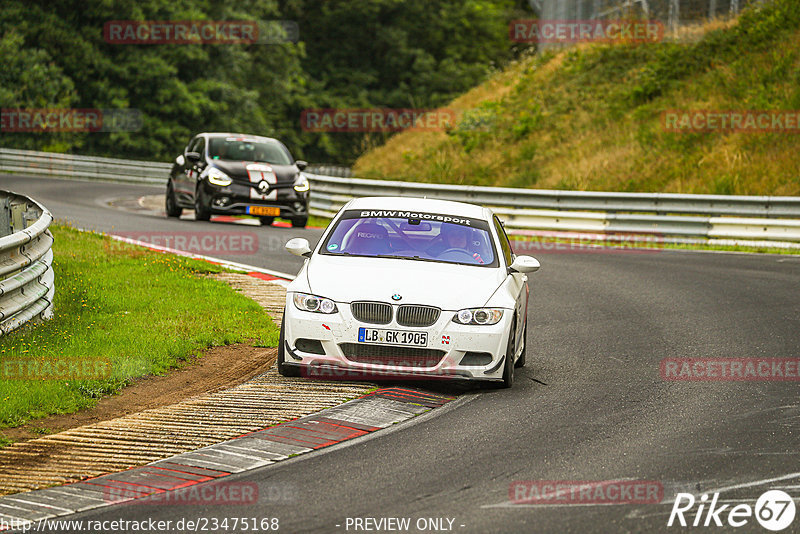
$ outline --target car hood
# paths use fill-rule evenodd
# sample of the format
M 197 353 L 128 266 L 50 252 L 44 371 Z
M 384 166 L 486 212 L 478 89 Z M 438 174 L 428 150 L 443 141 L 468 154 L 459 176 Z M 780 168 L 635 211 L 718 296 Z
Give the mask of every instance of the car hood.
M 258 164 L 267 165 L 272 168 L 276 175 L 276 178 L 279 183 L 294 183 L 299 173 L 299 169 L 294 165 L 281 165 L 247 161 L 213 160 L 213 166 L 218 168 L 229 176 L 234 180 L 249 183 L 249 176 L 247 170 L 247 166 L 253 164 Z
M 434 306 L 449 310 L 483 306 L 505 279 L 506 273 L 500 268 L 469 266 L 410 260 L 361 257 L 340 257 L 315 254 L 308 263 L 306 271 L 311 292 L 338 302 L 349 302 L 361 300 L 392 302 L 392 295 L 399 295 L 403 298 L 396 304 L 420 304 Z

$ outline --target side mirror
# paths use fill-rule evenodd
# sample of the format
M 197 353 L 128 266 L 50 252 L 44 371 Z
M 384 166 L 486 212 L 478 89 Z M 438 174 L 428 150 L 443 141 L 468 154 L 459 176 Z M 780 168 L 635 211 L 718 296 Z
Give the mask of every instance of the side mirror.
M 184 166 L 185 162 L 184 156 L 183 155 L 179 155 L 175 160 L 175 164 L 180 167 Z
M 199 161 L 201 158 L 201 154 L 197 152 L 187 152 L 185 155 L 186 159 L 190 161 L 195 162 Z
M 517 256 L 509 268 L 509 272 L 530 273 L 537 271 L 540 267 L 539 261 L 532 257 L 522 255 L 524 256 Z
M 303 257 L 308 257 L 311 255 L 311 251 L 309 243 L 306 239 L 302 238 L 293 238 L 286 243 L 285 247 L 287 251 L 294 255 Z
M 308 163 L 305 161 L 301 160 L 297 160 L 295 163 L 295 164 L 298 168 L 301 171 L 305 170 L 308 166 Z

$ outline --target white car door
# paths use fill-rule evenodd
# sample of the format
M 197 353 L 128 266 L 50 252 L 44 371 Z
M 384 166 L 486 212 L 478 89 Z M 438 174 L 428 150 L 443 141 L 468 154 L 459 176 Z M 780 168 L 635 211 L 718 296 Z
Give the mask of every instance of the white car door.
M 515 303 L 515 313 L 518 318 L 518 322 L 516 326 L 515 347 L 518 349 L 524 341 L 524 328 L 526 317 L 528 292 L 526 283 L 527 281 L 527 275 L 518 272 L 508 273 L 507 286 Z M 514 255 L 508 238 L 500 220 L 495 215 L 494 220 L 495 228 L 500 244 L 501 261 L 506 269 L 513 263 Z

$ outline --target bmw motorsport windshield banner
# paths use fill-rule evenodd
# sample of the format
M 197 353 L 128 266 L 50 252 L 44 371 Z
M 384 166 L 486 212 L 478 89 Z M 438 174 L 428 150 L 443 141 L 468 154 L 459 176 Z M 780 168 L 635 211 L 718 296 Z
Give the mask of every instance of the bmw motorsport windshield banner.
M 348 210 L 343 214 L 342 219 L 363 218 L 388 218 L 407 219 L 411 221 L 429 221 L 453 224 L 485 229 L 489 226 L 483 220 L 444 214 L 397 210 Z

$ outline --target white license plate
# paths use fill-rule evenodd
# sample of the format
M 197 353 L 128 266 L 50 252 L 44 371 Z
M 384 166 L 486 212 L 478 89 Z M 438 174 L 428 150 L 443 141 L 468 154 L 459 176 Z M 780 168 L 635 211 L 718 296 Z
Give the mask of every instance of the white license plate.
M 358 331 L 358 342 L 362 343 L 383 344 L 414 346 L 427 346 L 428 336 L 427 332 L 400 331 L 392 330 L 388 330 L 360 327 Z

